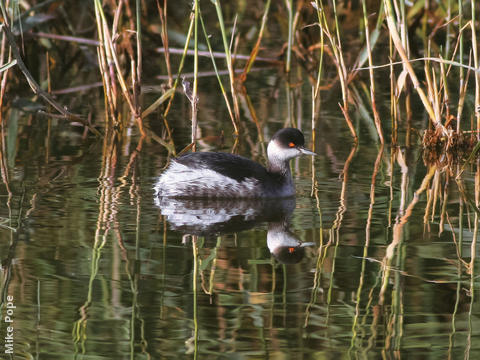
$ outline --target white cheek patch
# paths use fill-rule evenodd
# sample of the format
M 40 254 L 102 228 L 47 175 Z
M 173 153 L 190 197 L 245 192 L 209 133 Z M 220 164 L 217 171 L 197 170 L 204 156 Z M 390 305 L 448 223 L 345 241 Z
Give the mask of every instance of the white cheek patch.
M 259 182 L 257 179 L 247 178 L 240 182 L 209 169 L 203 168 L 194 169 L 174 161 L 168 169 L 160 177 L 154 187 L 156 196 L 179 197 L 254 197 L 259 196 Z
M 301 151 L 295 148 L 284 148 L 279 146 L 276 141 L 271 141 L 268 146 L 267 150 L 269 159 L 276 159 L 280 161 L 287 161 L 291 159 L 301 155 Z

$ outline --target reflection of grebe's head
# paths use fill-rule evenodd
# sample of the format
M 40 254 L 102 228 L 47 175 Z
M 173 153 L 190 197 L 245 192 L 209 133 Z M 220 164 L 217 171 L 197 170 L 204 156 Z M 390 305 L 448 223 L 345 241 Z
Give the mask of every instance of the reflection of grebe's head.
M 293 246 L 282 246 L 275 248 L 272 254 L 280 263 L 285 264 L 295 264 L 301 261 L 305 254 L 305 248 L 301 246 L 291 247 Z
M 295 264 L 301 261 L 305 254 L 305 247 L 310 246 L 315 246 L 315 243 L 311 242 L 301 242 L 293 233 L 289 232 L 284 223 L 269 223 L 269 228 L 267 234 L 267 245 L 271 253 L 280 263 L 287 264 Z

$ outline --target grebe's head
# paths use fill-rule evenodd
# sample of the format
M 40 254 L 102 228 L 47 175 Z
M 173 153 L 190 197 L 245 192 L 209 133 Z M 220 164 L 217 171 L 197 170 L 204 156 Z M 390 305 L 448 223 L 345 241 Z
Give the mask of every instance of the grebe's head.
M 315 153 L 304 148 L 305 141 L 302 132 L 294 128 L 286 128 L 276 132 L 269 143 L 267 151 L 269 160 L 271 162 L 285 162 L 296 157 L 303 155 L 318 155 Z

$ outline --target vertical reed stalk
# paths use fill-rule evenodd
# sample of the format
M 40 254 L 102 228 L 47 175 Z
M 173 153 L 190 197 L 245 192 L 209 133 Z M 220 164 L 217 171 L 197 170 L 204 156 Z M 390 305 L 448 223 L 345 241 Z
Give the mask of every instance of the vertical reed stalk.
M 315 0 L 315 4 L 314 8 L 316 9 L 318 21 L 320 29 L 320 51 L 319 64 L 317 77 L 317 81 L 315 86 L 315 90 L 314 97 L 316 99 L 319 93 L 319 90 L 321 81 L 323 66 L 324 44 L 324 33 L 322 29 L 321 22 L 322 16 L 320 8 L 320 4 L 317 2 L 320 0 Z
M 198 86 L 198 28 L 199 4 L 199 0 L 195 0 L 194 3 L 195 8 L 194 11 L 194 77 L 192 97 L 193 98 L 192 105 L 192 128 L 191 141 L 193 145 L 192 149 L 195 153 L 196 149 L 197 120 Z
M 8 68 L 5 69 L 6 63 L 6 58 L 5 60 L 7 45 L 7 37 L 5 33 L 2 33 L 2 37 L 0 55 L 0 67 L 4 68 L 1 74 L 0 87 L 0 123 L 3 127 L 3 108 L 4 110 L 3 104 L 4 98 L 6 91 L 7 80 L 9 72 Z M 13 64 L 12 66 L 16 64 L 16 60 L 12 60 L 12 53 L 9 47 L 8 56 L 8 63 Z M 6 6 L 9 7 L 9 1 L 7 1 Z M 3 131 L 2 133 L 2 140 L 3 138 Z M 3 139 L 2 142 L 3 145 Z
M 120 85 L 123 95 L 129 106 L 132 113 L 137 116 L 137 110 L 132 100 L 131 94 L 129 93 L 115 49 L 110 33 L 105 15 L 103 11 L 102 5 L 99 0 L 94 0 L 95 5 L 95 9 L 97 24 L 99 32 L 99 38 L 102 34 L 101 40 L 106 56 L 110 60 L 106 63 L 111 64 L 113 60 L 116 77 Z
M 111 64 L 111 60 L 108 52 L 104 45 L 104 35 L 102 30 L 102 26 L 98 12 L 97 7 L 95 2 L 95 11 L 96 19 L 99 44 L 97 48 L 97 52 L 99 68 L 102 78 L 104 90 L 105 109 L 109 110 L 112 118 L 115 118 L 116 111 L 117 107 L 116 84 L 110 76 L 109 64 Z
M 459 40 L 459 64 L 463 65 L 463 33 L 462 29 L 463 15 L 463 0 L 458 0 L 458 18 Z M 459 105 L 463 98 L 462 94 L 462 90 L 464 87 L 464 70 L 462 66 L 459 66 L 459 86 L 460 92 L 458 109 L 457 114 L 457 130 L 456 128 L 457 133 L 460 133 L 461 127 L 461 109 L 464 107 Z
M 407 28 L 408 26 L 407 22 L 407 18 L 405 8 L 405 2 L 406 1 L 402 0 L 400 2 L 400 20 L 399 25 L 401 30 L 400 33 L 402 41 L 402 43 L 408 57 L 410 57 L 410 50 L 409 45 Z
M 336 38 L 330 31 L 326 17 L 322 1 L 317 0 L 314 6 L 317 10 L 317 14 L 322 15 L 319 19 L 319 25 L 321 29 L 325 34 L 329 40 L 335 60 L 335 64 L 339 77 L 342 93 L 343 107 L 339 104 L 353 138 L 356 143 L 358 140 L 355 129 L 348 112 L 348 98 L 347 71 L 344 62 L 338 26 L 336 30 L 337 36 Z M 336 11 L 335 2 L 333 2 L 334 6 L 334 12 L 336 24 L 338 24 L 338 21 Z
M 343 113 L 355 141 L 356 143 L 358 140 L 357 135 L 349 114 L 349 105 L 348 101 L 349 95 L 348 96 L 349 91 L 347 81 L 348 77 L 343 55 L 340 33 L 337 13 L 336 8 L 336 2 L 332 1 L 335 21 L 336 37 L 336 43 L 334 47 L 336 50 L 336 57 L 339 64 L 339 69 L 341 69 L 341 73 L 339 72 L 340 77 L 340 81 L 342 89 L 343 107 L 341 109 Z M 326 24 L 326 18 L 325 21 Z
M 47 127 L 47 133 L 45 139 L 45 163 L 49 164 L 50 150 L 50 141 L 51 135 L 52 121 L 51 117 L 48 118 Z M 46 60 L 47 82 L 47 90 L 50 95 L 52 90 L 51 85 L 51 77 L 49 56 L 49 52 L 47 50 L 46 55 Z
M 450 93 L 448 84 L 447 79 L 448 71 L 446 71 L 445 67 L 443 62 L 440 62 L 440 66 L 441 84 L 440 88 L 444 87 L 443 88 L 443 94 L 444 98 L 443 101 L 443 105 L 445 109 L 445 117 L 449 122 L 451 118 L 450 111 Z
M 315 90 L 315 86 L 312 86 L 311 92 L 312 102 L 311 124 L 312 140 L 312 151 L 314 152 L 316 151 L 315 147 L 316 141 L 315 143 L 316 134 L 315 130 L 316 108 Z M 310 196 L 313 197 L 315 193 L 316 178 L 315 165 L 313 157 L 312 156 L 311 163 L 311 175 L 312 177 L 311 192 Z
M 229 73 L 230 83 L 230 87 L 233 101 L 235 118 L 236 122 L 238 123 L 240 116 L 238 101 L 236 94 L 235 87 L 234 89 L 235 81 L 235 77 L 232 60 L 230 48 L 227 39 L 223 16 L 221 7 L 220 0 L 210 0 L 215 6 L 220 27 L 223 41 L 226 58 L 227 65 Z M 234 34 L 232 32 L 232 40 Z
M 475 72 L 475 107 L 476 123 L 477 139 L 480 139 L 480 73 L 478 72 L 479 66 L 478 47 L 477 38 L 475 26 L 476 26 L 476 0 L 471 0 L 471 18 L 472 40 L 473 60 L 475 69 L 478 69 Z
M 447 0 L 447 5 L 446 24 L 446 37 L 445 42 L 444 57 L 448 59 L 448 58 L 450 54 L 450 50 L 451 44 L 450 46 L 451 28 L 451 23 L 450 25 L 451 17 L 451 11 L 452 13 L 451 4 L 451 0 Z
M 394 47 L 393 42 L 391 36 L 389 36 L 389 59 L 390 67 L 389 65 L 390 81 L 390 103 L 391 125 L 392 132 L 391 137 L 391 141 L 393 145 L 397 144 L 398 127 L 397 112 L 397 102 L 396 87 L 395 74 L 393 65 Z
M 137 76 L 138 88 L 140 89 L 141 84 L 142 66 L 143 62 L 142 61 L 142 42 L 141 19 L 141 0 L 136 0 L 136 34 L 137 56 Z
M 168 136 L 170 140 L 172 140 L 171 131 L 168 122 L 166 118 L 172 105 L 175 94 L 175 91 L 178 85 L 180 78 L 180 76 L 183 70 L 184 63 L 188 49 L 191 38 L 193 32 L 194 24 L 194 14 L 192 13 L 190 17 L 190 22 L 189 27 L 186 38 L 182 56 L 177 73 L 177 76 L 174 82 L 173 87 L 169 101 L 167 105 L 163 114 L 164 125 L 167 131 Z M 160 101 L 161 98 L 157 100 Z
M 380 117 L 377 110 L 375 98 L 375 83 L 373 71 L 373 62 L 371 49 L 370 42 L 370 36 L 368 20 L 366 5 L 366 1 L 362 0 L 362 3 L 364 19 L 365 33 L 367 49 L 369 66 L 370 88 L 370 95 L 375 124 L 380 141 L 381 144 L 384 144 L 384 140 Z
M 291 56 L 293 41 L 293 0 L 285 0 L 285 2 L 288 14 L 288 33 L 287 54 L 285 71 L 288 73 L 290 72 L 291 64 Z
M 202 15 L 200 10 L 199 15 L 205 39 L 210 55 L 216 76 L 219 83 L 220 88 L 226 104 L 228 112 L 235 130 L 235 134 L 239 134 L 238 126 L 235 120 L 229 100 L 225 89 L 217 68 L 214 54 L 213 53 L 210 41 L 205 26 Z
M 170 60 L 169 43 L 168 37 L 167 22 L 167 0 L 164 0 L 163 7 L 160 4 L 160 0 L 156 0 L 158 10 L 160 19 L 161 27 L 161 34 L 162 42 L 164 49 L 165 62 L 167 70 L 168 78 L 168 86 L 171 88 L 173 85 L 173 79 Z

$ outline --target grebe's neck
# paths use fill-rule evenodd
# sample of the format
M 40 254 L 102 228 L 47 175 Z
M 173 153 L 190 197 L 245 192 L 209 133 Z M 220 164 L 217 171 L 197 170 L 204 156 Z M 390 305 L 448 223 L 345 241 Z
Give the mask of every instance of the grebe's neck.
M 291 172 L 289 162 L 288 160 L 284 160 L 276 158 L 269 157 L 268 162 L 268 166 L 267 168 L 269 172 L 283 175 L 283 176 L 291 178 Z
M 287 154 L 279 148 L 275 141 L 270 141 L 267 149 L 268 161 L 268 170 L 272 173 L 280 174 L 289 178 L 291 178 L 291 174 L 290 167 L 289 163 L 290 157 L 286 156 Z

